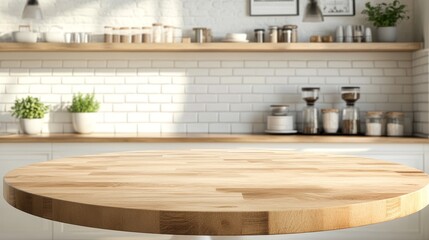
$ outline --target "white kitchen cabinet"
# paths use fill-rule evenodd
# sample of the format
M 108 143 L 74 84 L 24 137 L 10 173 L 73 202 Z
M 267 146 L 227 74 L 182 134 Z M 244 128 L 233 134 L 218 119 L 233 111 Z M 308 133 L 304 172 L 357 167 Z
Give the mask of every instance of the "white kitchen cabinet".
M 2 196 L 0 200 L 0 239 L 5 240 L 47 240 L 52 239 L 52 221 L 33 216 L 16 209 L 9 205 Z M 0 175 L 3 176 L 8 172 L 16 168 L 38 162 L 50 160 L 51 158 L 51 144 L 0 144 Z M 3 191 L 3 184 L 1 184 L 2 193 Z
M 48 160 L 50 156 L 54 159 L 73 156 L 125 151 L 134 151 L 156 149 L 192 149 L 247 148 L 279 149 L 309 152 L 315 152 L 362 156 L 396 162 L 429 172 L 429 147 L 422 144 L 282 144 L 220 143 L 100 143 L 54 143 L 51 150 L 43 155 L 34 154 L 34 148 L 22 147 L 22 144 L 11 144 L 15 150 L 20 148 L 20 152 L 9 151 L 14 158 L 25 159 L 19 164 L 8 167 L 13 168 L 33 162 Z M 263 238 L 259 236 L 251 237 L 237 237 L 233 239 L 264 240 L 305 240 L 309 239 L 316 240 L 414 240 L 429 240 L 429 229 L 426 225 L 429 221 L 429 208 L 420 212 L 404 218 L 389 222 L 358 228 L 327 232 L 272 236 Z M 169 240 L 172 236 L 129 233 L 97 229 L 58 223 L 54 223 L 52 229 L 45 228 L 51 235 L 44 238 L 45 231 L 38 221 L 44 222 L 45 225 L 50 222 L 25 214 L 26 221 L 32 221 L 28 229 L 38 230 L 30 239 L 47 239 L 64 240 L 137 240 Z M 5 159 L 3 145 L 0 145 L 1 160 Z M 11 227 L 10 233 L 20 229 L 19 225 Z M 26 239 L 24 238 L 3 238 L 3 230 L 0 239 Z M 17 214 L 18 210 L 13 210 L 10 214 Z M 214 240 L 223 240 L 224 238 L 215 237 Z M 5 171 L 2 163 L 2 173 Z

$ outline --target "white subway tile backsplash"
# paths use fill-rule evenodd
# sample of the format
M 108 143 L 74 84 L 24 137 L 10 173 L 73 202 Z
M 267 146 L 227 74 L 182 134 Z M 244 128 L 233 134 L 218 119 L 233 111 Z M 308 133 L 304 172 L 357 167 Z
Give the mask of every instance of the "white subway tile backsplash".
M 209 124 L 205 123 L 195 123 L 191 124 L 187 124 L 187 132 L 190 133 L 208 133 L 209 131 Z
M 209 103 L 218 102 L 218 95 L 214 94 L 206 94 L 202 95 L 196 95 L 196 102 L 203 103 Z
M 157 68 L 173 68 L 175 64 L 174 65 L 174 61 L 153 61 L 152 63 L 152 67 Z
M 243 68 L 244 66 L 244 61 L 222 61 L 221 63 L 221 67 L 224 68 Z
M 88 67 L 88 62 L 83 60 L 65 60 L 62 65 L 64 66 L 62 67 L 69 68 L 84 68 Z
M 18 79 L 18 83 L 21 84 L 40 84 L 41 80 L 40 81 L 40 77 L 21 77 Z
M 209 133 L 231 133 L 231 126 L 230 124 L 216 123 L 212 123 L 210 124 L 209 125 Z
M 36 60 L 23 60 L 25 61 L 21 61 L 21 67 L 24 68 L 41 68 L 42 66 L 42 61 Z
M 221 94 L 218 99 L 219 103 L 234 103 L 241 102 L 241 95 L 235 94 Z
M 163 85 L 162 88 L 162 93 L 169 94 L 181 94 L 185 93 L 185 87 L 182 85 Z
M 127 68 L 129 63 L 127 60 L 110 60 L 108 61 L 107 62 L 107 67 L 110 68 Z
M 203 68 L 220 68 L 221 66 L 221 62 L 219 61 L 199 61 L 198 66 L 198 67 Z
M 142 85 L 138 86 L 138 93 L 147 94 L 154 94 L 161 93 L 161 85 L 152 85 L 146 84 L 148 85 Z
M 150 68 L 152 66 L 152 62 L 151 61 L 143 60 L 130 60 L 129 63 L 128 62 L 130 68 Z
M 362 93 L 359 106 L 362 111 L 374 110 L 415 112 L 415 129 L 425 129 L 429 113 L 427 109 L 428 75 L 427 57 L 423 54 L 413 61 L 407 53 L 397 53 L 398 61 L 386 53 L 381 53 L 377 58 L 361 57 L 355 59 L 347 54 L 326 55 L 316 54 L 307 60 L 302 56 L 275 55 L 264 53 L 239 55 L 235 54 L 213 54 L 203 55 L 185 54 L 169 55 L 154 53 L 143 56 L 135 54 L 120 53 L 107 56 L 86 57 L 81 60 L 75 57 L 60 59 L 51 55 L 47 58 L 28 58 L 24 56 L 22 60 L 0 60 L 0 125 L 7 131 L 16 131 L 16 122 L 7 110 L 17 97 L 24 97 L 28 95 L 41 96 L 53 109 L 50 120 L 55 125 L 51 128 L 45 128 L 45 132 L 72 132 L 70 116 L 65 112 L 65 106 L 70 103 L 74 92 L 94 93 L 101 103 L 99 132 L 136 132 L 242 133 L 261 132 L 265 130 L 265 119 L 271 104 L 289 104 L 291 113 L 296 114 L 305 105 L 301 98 L 301 87 L 310 86 L 321 86 L 321 95 L 318 103 L 320 107 L 340 107 L 344 106 L 339 94 L 341 86 L 350 85 L 361 86 Z
M 152 103 L 170 103 L 172 101 L 172 97 L 169 95 L 160 94 L 156 94 L 154 95 L 150 95 L 149 98 L 149 102 Z

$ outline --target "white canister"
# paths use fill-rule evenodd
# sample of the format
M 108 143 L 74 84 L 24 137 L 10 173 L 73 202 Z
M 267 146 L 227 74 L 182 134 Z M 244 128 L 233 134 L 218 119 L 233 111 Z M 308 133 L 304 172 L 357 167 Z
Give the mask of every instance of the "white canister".
M 339 109 L 322 109 L 323 126 L 324 132 L 330 134 L 334 134 L 338 132 L 339 128 Z
M 294 129 L 294 117 L 292 116 L 268 116 L 267 119 L 267 129 L 273 131 L 293 131 Z

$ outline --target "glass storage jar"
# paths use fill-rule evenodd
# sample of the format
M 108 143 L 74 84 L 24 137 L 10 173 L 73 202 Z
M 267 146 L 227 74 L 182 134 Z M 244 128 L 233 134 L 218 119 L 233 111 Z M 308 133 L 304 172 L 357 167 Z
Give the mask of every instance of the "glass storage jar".
M 367 112 L 366 117 L 366 135 L 369 136 L 383 136 L 385 133 L 386 123 L 385 119 L 384 114 L 383 112 Z
M 278 41 L 278 27 L 276 26 L 271 26 L 269 29 L 269 38 L 271 43 L 277 43 Z
M 402 112 L 388 112 L 387 115 L 387 136 L 391 136 L 396 137 L 404 136 L 404 113 Z
M 140 27 L 133 27 L 132 30 L 132 43 L 142 43 L 142 31 Z
M 168 25 L 164 26 L 164 39 L 166 43 L 174 43 L 174 39 L 175 29 L 173 26 L 166 26 Z
M 322 109 L 323 128 L 324 132 L 330 134 L 334 134 L 338 132 L 339 126 L 339 109 Z
M 116 27 L 114 27 L 112 33 L 113 36 L 112 37 L 113 43 L 120 43 L 120 28 Z
M 154 42 L 152 40 L 152 33 L 153 35 L 152 27 L 143 27 L 142 30 L 142 42 L 145 43 L 150 43 Z
M 152 39 L 154 43 L 162 43 L 163 41 L 163 25 L 160 23 L 154 23 L 152 26 L 153 34 Z
M 130 40 L 130 28 L 128 27 L 121 27 L 120 30 L 120 42 L 123 43 L 128 43 L 132 42 Z
M 107 26 L 105 26 L 104 29 L 104 42 L 107 43 L 112 43 L 113 41 L 113 27 Z
M 360 131 L 360 126 L 359 109 L 356 107 L 352 106 L 348 106 L 343 109 L 342 114 L 342 133 L 346 135 L 358 135 Z

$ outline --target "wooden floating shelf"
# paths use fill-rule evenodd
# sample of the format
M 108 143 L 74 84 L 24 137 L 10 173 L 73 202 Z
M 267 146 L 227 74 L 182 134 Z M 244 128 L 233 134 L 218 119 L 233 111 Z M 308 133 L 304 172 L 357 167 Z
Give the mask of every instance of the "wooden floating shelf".
M 120 43 L 112 44 L 98 43 L 76 44 L 52 43 L 36 43 L 32 44 L 24 43 L 0 43 L 0 52 L 411 52 L 419 50 L 423 47 L 422 43 L 276 43 L 213 43 L 199 44 L 195 43 L 185 44 L 181 43 L 167 44 L 126 44 Z

